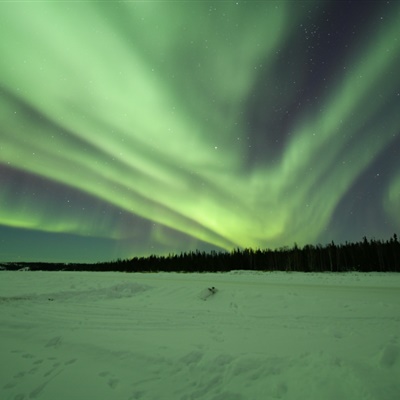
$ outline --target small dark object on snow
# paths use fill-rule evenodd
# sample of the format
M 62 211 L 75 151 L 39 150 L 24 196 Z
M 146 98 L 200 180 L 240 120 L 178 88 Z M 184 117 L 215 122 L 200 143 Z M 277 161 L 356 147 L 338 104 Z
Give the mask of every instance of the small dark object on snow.
M 213 294 L 215 294 L 217 290 L 214 286 L 210 288 L 207 289 Z
M 48 298 L 48 301 L 54 301 L 54 299 L 52 298 Z

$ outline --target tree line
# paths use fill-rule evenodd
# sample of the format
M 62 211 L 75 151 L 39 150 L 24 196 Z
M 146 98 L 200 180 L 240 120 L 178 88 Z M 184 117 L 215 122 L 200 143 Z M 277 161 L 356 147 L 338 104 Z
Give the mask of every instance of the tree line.
M 296 243 L 291 247 L 283 247 L 276 249 L 235 249 L 230 252 L 222 252 L 214 251 L 208 252 L 194 251 L 165 255 L 153 255 L 146 257 L 134 257 L 130 259 L 110 261 L 91 264 L 73 263 L 45 263 L 41 262 L 11 263 L 2 263 L 3 269 L 12 270 L 26 269 L 30 270 L 65 271 L 109 271 L 132 272 L 225 272 L 233 270 L 244 270 L 310 272 L 347 272 L 351 271 L 368 272 L 400 272 L 400 243 L 395 233 L 390 239 L 385 241 L 373 239 L 369 240 L 365 237 L 359 242 L 339 244 L 331 243 L 324 245 L 306 245 L 300 248 Z

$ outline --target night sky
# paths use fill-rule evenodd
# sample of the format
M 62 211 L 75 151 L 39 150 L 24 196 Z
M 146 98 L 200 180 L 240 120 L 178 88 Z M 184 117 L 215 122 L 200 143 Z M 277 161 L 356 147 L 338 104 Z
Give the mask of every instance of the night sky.
M 360 240 L 364 237 L 386 240 L 400 231 L 400 1 L 253 1 L 34 2 L 1 2 L 0 8 L 0 261 L 92 262 L 194 250 L 231 250 L 238 247 L 264 248 Z

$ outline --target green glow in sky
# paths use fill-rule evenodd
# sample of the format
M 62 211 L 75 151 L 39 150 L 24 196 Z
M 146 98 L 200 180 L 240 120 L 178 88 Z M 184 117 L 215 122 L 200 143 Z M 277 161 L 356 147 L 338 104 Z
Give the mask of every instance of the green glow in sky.
M 237 247 L 274 247 L 315 242 L 328 235 L 333 218 L 359 181 L 389 150 L 399 146 L 400 3 L 389 4 L 356 24 L 352 36 L 348 36 L 333 58 L 328 25 L 336 6 L 314 2 L 274 2 L 258 3 L 224 2 L 78 3 L 32 2 L 0 4 L 0 117 L 1 123 L 0 164 L 3 181 L 0 193 L 0 226 L 20 230 L 73 235 L 110 240 L 122 244 L 114 251 L 123 257 L 152 252 L 189 250 L 206 244 L 228 250 Z M 383 195 L 370 206 L 384 211 L 389 222 L 372 234 L 390 233 L 399 226 L 399 162 L 386 168 L 387 178 L 378 188 Z M 252 107 L 269 123 L 256 129 L 252 116 Z M 346 231 L 346 215 L 342 215 L 342 231 Z M 332 239 L 340 234 L 331 229 Z M 360 230 L 354 234 L 368 235 Z

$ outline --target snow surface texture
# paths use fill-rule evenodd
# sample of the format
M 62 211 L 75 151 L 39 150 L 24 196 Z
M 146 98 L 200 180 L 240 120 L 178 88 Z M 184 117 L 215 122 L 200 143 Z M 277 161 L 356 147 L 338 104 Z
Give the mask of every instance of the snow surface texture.
M 150 274 L 43 272 L 13 272 L 1 271 L 0 276 L 0 398 L 5 400 L 140 399 L 188 400 L 193 399 L 228 400 L 266 399 L 317 400 L 357 399 L 396 400 L 400 399 L 400 274 L 319 274 L 236 272 L 221 274 Z M 214 286 L 217 290 L 208 296 L 209 288 Z

